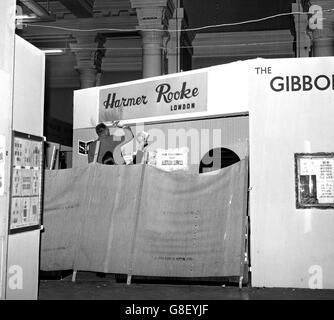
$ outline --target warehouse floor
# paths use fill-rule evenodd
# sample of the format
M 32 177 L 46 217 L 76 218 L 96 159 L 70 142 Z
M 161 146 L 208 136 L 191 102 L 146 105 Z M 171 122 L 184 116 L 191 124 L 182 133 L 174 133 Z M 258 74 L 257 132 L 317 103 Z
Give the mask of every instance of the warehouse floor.
M 71 275 L 61 280 L 40 280 L 39 300 L 311 300 L 330 300 L 334 299 L 334 290 L 289 289 L 275 288 L 254 288 L 244 287 L 240 290 L 237 285 L 222 285 L 216 282 L 208 285 L 169 283 L 146 281 L 134 281 L 129 286 L 122 280 L 115 281 L 113 276 L 108 274 L 106 278 L 98 278 L 95 273 L 83 272 L 79 272 L 75 284 L 71 280 Z

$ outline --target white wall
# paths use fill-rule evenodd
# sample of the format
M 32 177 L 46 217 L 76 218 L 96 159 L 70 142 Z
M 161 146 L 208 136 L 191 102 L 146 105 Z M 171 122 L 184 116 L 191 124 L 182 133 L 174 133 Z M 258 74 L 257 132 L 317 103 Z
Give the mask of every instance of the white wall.
M 39 254 L 40 230 L 31 231 L 12 235 L 9 236 L 8 250 L 9 254 L 8 259 L 7 289 L 6 296 L 6 300 L 36 300 L 38 296 L 39 266 Z
M 12 0 L 2 0 L 0 3 L 0 139 L 5 141 L 5 150 L 10 152 L 11 148 L 11 137 L 12 115 L 12 94 L 13 90 L 12 85 L 13 81 L 14 49 L 15 24 L 14 22 L 16 1 Z M 8 216 L 9 208 L 9 193 L 10 183 L 9 178 L 11 157 L 11 153 L 9 152 L 0 163 L 0 172 L 4 192 L 0 192 L 0 300 L 5 299 L 5 290 L 7 242 Z
M 275 59 L 253 61 L 250 66 L 250 188 L 251 252 L 252 278 L 252 285 L 256 287 L 297 287 L 301 288 L 318 287 L 334 289 L 334 209 L 296 209 L 295 192 L 295 177 L 294 154 L 306 152 L 334 152 L 334 87 L 321 91 L 314 89 L 310 91 L 276 92 L 270 88 L 270 81 L 274 76 L 307 75 L 314 77 L 323 74 L 332 77 L 334 66 L 334 58 L 307 58 L 303 59 Z M 256 75 L 255 67 L 271 67 L 271 74 Z
M 18 36 L 15 36 L 15 43 L 14 96 L 13 125 L 15 130 L 39 136 L 43 135 L 44 101 L 44 85 L 45 63 L 45 54 L 37 48 Z
M 16 36 L 14 80 L 13 130 L 22 132 L 38 136 L 43 136 L 44 98 L 44 86 L 45 56 L 41 51 L 20 37 Z M 7 275 L 7 280 L 6 299 L 37 299 L 38 291 L 39 258 L 40 230 L 34 230 L 8 236 Z M 22 280 L 22 286 L 17 287 L 15 283 Z
M 74 90 L 73 123 L 73 128 L 78 129 L 87 128 L 96 126 L 98 122 L 98 87 L 91 88 L 79 90 Z

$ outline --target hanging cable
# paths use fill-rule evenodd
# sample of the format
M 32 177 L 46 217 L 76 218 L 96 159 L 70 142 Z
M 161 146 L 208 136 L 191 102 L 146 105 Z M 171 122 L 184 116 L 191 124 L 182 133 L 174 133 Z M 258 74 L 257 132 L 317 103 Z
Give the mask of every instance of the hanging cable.
M 134 28 L 130 29 L 112 28 L 102 28 L 86 29 L 70 28 L 51 25 L 36 24 L 26 23 L 22 23 L 23 26 L 35 27 L 55 29 L 64 31 L 75 32 L 119 32 L 131 32 L 146 31 L 163 32 L 167 31 L 163 29 L 146 28 L 140 29 Z M 220 24 L 208 25 L 200 27 L 182 29 L 182 28 L 174 30 L 167 30 L 170 32 L 179 32 L 196 31 L 207 30 L 205 29 L 233 26 L 241 25 L 246 24 L 260 22 L 280 17 L 292 15 L 308 15 L 308 12 L 303 12 L 297 11 L 295 12 L 290 12 L 277 14 L 257 19 L 248 20 L 237 22 Z M 330 9 L 326 9 L 322 12 L 330 12 L 334 11 L 334 8 Z
M 291 42 L 289 41 L 274 41 L 270 42 L 257 42 L 251 43 L 229 44 L 225 44 L 203 45 L 196 45 L 195 47 L 197 48 L 206 48 L 211 47 L 209 48 L 222 47 L 240 47 L 266 45 L 274 45 L 287 44 L 291 44 Z M 112 47 L 104 47 L 100 49 L 113 50 L 115 51 L 120 50 L 140 50 L 143 48 L 141 47 L 116 47 L 118 48 Z M 97 50 L 97 48 L 95 47 L 81 47 L 79 48 L 72 49 L 75 51 L 84 50 Z M 195 46 L 180 46 L 180 49 L 184 49 L 195 48 L 193 47 Z M 65 47 L 61 48 L 62 47 L 57 47 L 57 49 L 64 50 L 70 49 Z M 43 50 L 51 49 L 53 48 L 43 48 Z M 165 47 L 160 47 L 161 50 Z

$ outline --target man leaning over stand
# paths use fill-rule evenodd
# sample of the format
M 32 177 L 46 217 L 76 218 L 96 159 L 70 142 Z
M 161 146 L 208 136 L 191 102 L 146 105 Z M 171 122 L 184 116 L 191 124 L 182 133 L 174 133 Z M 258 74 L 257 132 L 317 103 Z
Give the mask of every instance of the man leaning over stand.
M 121 126 L 119 121 L 114 121 L 113 126 L 123 129 L 125 134 L 121 137 L 110 134 L 108 127 L 103 123 L 98 124 L 95 129 L 98 136 L 98 139 L 93 142 L 89 143 L 88 158 L 88 162 L 90 163 L 94 161 L 94 157 L 97 144 L 98 140 L 100 143 L 99 151 L 98 153 L 97 162 L 102 164 L 113 165 L 126 164 L 123 157 L 121 153 L 121 146 L 131 141 L 135 137 L 130 127 L 122 125 Z M 144 155 L 144 150 L 147 145 L 147 136 L 146 138 L 138 140 L 138 149 L 136 154 L 133 158 L 131 164 L 141 163 Z

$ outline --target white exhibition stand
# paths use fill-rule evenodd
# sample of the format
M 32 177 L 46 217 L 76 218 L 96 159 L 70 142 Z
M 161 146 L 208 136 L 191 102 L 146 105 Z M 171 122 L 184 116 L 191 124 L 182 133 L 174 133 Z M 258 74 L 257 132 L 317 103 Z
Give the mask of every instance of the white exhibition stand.
M 320 209 L 315 206 L 304 209 L 296 208 L 295 153 L 334 153 L 334 57 L 324 58 L 311 58 L 260 60 L 250 62 L 249 74 L 250 166 L 250 204 L 252 285 L 256 287 L 282 287 L 334 289 L 334 207 Z M 329 202 L 334 203 L 334 188 L 333 171 L 333 157 L 327 167 L 327 179 L 322 186 L 318 171 L 311 163 L 309 175 L 317 175 L 319 202 L 325 193 Z
M 256 59 L 187 72 L 118 84 L 74 91 L 74 112 L 73 167 L 87 163 L 87 157 L 79 152 L 79 141 L 85 142 L 96 139 L 95 126 L 102 121 L 108 124 L 112 121 L 122 119 L 124 123 L 132 126 L 140 124 L 140 130 L 149 131 L 155 148 L 168 146 L 165 140 L 159 138 L 161 133 L 164 138 L 170 129 L 183 129 L 183 137 L 190 131 L 200 133 L 205 129 L 213 136 L 213 129 L 221 130 L 219 142 L 204 145 L 200 143 L 192 145 L 185 140 L 174 147 L 187 147 L 192 151 L 200 154 L 195 163 L 212 147 L 228 147 L 242 158 L 250 154 L 250 179 L 249 206 L 251 238 L 250 244 L 252 287 L 263 287 L 334 288 L 334 208 L 334 181 L 331 177 L 334 169 L 330 155 L 322 160 L 327 167 L 327 180 L 321 180 L 320 171 L 309 160 L 309 175 L 313 175 L 318 187 L 316 196 L 321 208 L 316 204 L 298 208 L 297 201 L 301 189 L 295 161 L 296 154 L 329 154 L 334 152 L 334 75 L 334 58 L 302 58 L 296 59 Z M 159 89 L 163 85 L 174 93 L 167 102 L 159 101 Z M 174 105 L 194 103 L 195 109 L 173 112 Z M 188 97 L 180 98 L 180 93 L 175 95 L 185 82 L 190 89 Z M 125 107 L 131 97 L 140 97 L 135 106 Z M 226 126 L 228 121 L 235 122 Z

